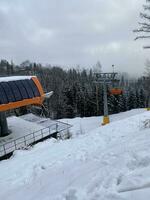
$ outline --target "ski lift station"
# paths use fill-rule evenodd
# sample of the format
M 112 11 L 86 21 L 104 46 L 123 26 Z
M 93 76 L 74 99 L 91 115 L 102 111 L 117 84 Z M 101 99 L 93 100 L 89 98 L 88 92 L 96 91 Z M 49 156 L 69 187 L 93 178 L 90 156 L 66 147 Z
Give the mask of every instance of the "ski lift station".
M 69 125 L 64 123 L 52 120 L 48 118 L 44 118 L 30 113 L 19 117 L 13 116 L 6 118 L 6 111 L 8 111 L 30 105 L 35 105 L 42 106 L 45 98 L 49 98 L 54 92 L 45 93 L 41 84 L 36 76 L 14 76 L 10 77 L 1 77 L 0 80 L 0 157 L 3 157 L 11 153 L 15 150 L 21 148 L 26 148 L 26 146 L 36 143 L 45 139 L 52 136 L 57 138 L 57 134 L 69 128 Z

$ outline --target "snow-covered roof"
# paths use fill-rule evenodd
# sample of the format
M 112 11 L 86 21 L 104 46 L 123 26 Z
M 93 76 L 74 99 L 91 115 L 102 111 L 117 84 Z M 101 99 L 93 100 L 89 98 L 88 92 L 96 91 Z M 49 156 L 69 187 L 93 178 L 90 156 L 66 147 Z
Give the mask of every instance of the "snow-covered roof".
M 15 81 L 20 80 L 31 79 L 33 77 L 37 77 L 35 76 L 11 76 L 7 77 L 0 77 L 0 82 L 4 82 Z

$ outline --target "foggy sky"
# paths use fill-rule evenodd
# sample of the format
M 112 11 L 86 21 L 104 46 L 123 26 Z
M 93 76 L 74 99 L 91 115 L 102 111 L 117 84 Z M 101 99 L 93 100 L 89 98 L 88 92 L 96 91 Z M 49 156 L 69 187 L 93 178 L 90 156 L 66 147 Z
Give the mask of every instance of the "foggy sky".
M 138 27 L 138 21 L 140 21 L 139 12 L 142 11 L 142 6 L 145 2 L 145 0 L 79 0 L 0 0 L 0 59 L 12 60 L 18 64 L 28 59 L 31 61 L 60 65 L 71 67 L 79 65 L 83 67 L 92 67 L 98 60 L 102 63 L 103 71 L 110 71 L 113 63 L 116 67 L 116 71 L 125 71 L 133 75 L 139 75 L 144 72 L 145 62 L 149 57 L 150 50 L 143 50 L 142 46 L 150 41 L 138 40 L 140 41 L 133 41 L 136 35 L 131 31 Z

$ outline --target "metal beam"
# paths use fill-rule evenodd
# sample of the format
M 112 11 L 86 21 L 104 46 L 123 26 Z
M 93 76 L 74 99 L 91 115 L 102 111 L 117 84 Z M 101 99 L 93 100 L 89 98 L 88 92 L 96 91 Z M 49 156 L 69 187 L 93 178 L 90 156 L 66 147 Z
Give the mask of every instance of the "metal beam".
M 8 129 L 8 125 L 5 112 L 0 112 L 0 137 L 3 137 L 9 135 L 10 131 Z

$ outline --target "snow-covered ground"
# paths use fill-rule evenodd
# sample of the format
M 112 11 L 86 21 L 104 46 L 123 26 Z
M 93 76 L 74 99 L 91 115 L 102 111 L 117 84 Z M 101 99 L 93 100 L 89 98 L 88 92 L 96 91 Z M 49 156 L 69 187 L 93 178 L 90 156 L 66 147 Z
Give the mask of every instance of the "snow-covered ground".
M 150 112 L 144 110 L 144 109 L 140 109 L 114 115 L 111 116 L 111 123 L 106 126 L 100 126 L 102 119 L 101 117 L 67 119 L 61 120 L 74 125 L 70 130 L 73 136 L 72 139 L 60 141 L 50 139 L 44 142 L 38 144 L 28 150 L 20 150 L 16 151 L 13 157 L 8 160 L 2 161 L 0 163 L 0 199 L 11 200 L 98 200 L 149 200 L 150 192 L 150 130 L 149 126 Z
M 0 137 L 0 156 L 4 156 L 4 155 L 14 151 L 15 149 L 19 149 L 31 144 L 34 142 L 39 140 L 51 134 L 56 133 L 56 129 L 59 133 L 59 136 L 63 137 L 64 134 L 64 138 L 67 133 L 68 129 L 70 125 L 68 124 L 42 117 L 37 116 L 31 113 L 23 116 L 18 117 L 12 116 L 7 118 L 9 129 L 12 133 L 9 135 L 4 137 Z

